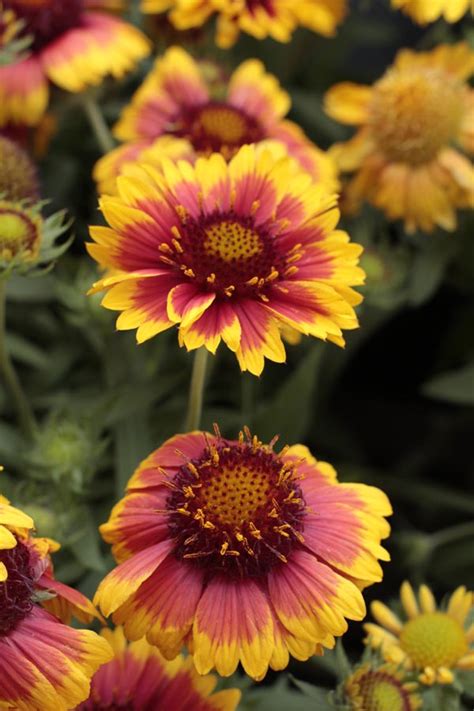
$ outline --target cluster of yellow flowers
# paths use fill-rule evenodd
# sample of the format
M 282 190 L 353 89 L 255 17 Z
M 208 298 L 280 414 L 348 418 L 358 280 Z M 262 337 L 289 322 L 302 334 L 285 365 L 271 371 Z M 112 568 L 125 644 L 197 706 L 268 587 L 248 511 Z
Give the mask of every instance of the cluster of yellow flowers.
M 473 96 L 467 82 L 474 67 L 474 54 L 465 42 L 424 52 L 400 51 L 393 64 L 372 87 L 343 83 L 332 87 L 325 97 L 326 112 L 339 122 L 360 126 L 354 138 L 322 152 L 288 116 L 291 98 L 258 59 L 243 61 L 226 83 L 177 45 L 158 58 L 114 127 L 115 146 L 89 94 L 83 103 L 105 150 L 94 171 L 106 225 L 92 227 L 88 250 L 103 272 L 91 292 L 105 291 L 103 306 L 118 312 L 117 330 L 135 330 L 139 344 L 174 326 L 181 346 L 196 352 L 188 430 L 166 441 L 138 466 L 101 532 L 118 565 L 101 581 L 93 602 L 55 579 L 51 556 L 59 547 L 53 540 L 33 536 L 34 520 L 0 496 L 0 708 L 36 711 L 67 709 L 236 709 L 241 693 L 234 688 L 214 693 L 216 677 L 232 675 L 240 663 L 248 676 L 260 681 L 269 669 L 284 670 L 292 657 L 302 661 L 333 647 L 351 621 L 365 618 L 364 588 L 382 580 L 381 562 L 390 559 L 381 542 L 389 535 L 390 502 L 380 489 L 359 483 L 340 483 L 331 464 L 317 460 L 303 444 L 276 449 L 276 438 L 266 445 L 245 426 L 234 441 L 199 429 L 206 357 L 223 342 L 235 355 L 242 370 L 260 376 L 266 360 L 285 362 L 285 343 L 305 334 L 343 347 L 344 331 L 358 328 L 356 311 L 365 274 L 358 264 L 362 250 L 339 226 L 338 190 L 342 187 L 345 208 L 350 214 L 368 200 L 393 220 L 403 219 L 407 230 L 456 229 L 456 209 L 474 206 L 474 170 L 464 153 L 474 150 Z M 31 37 L 28 54 L 0 67 L 0 223 L 0 287 L 14 270 L 26 274 L 65 251 L 53 243 L 65 228 L 61 217 L 43 218 L 36 173 L 26 153 L 5 135 L 12 126 L 38 126 L 47 109 L 51 84 L 77 94 L 110 76 L 120 78 L 150 53 L 150 42 L 138 29 L 110 12 L 121 5 L 107 0 L 5 0 L 0 9 L 0 18 L 15 18 L 15 32 Z M 420 709 L 422 687 L 454 683 L 457 670 L 474 669 L 474 630 L 465 627 L 474 599 L 463 587 L 454 592 L 446 608 L 438 608 L 430 590 L 422 585 L 418 597 L 407 582 L 401 592 L 406 621 L 379 602 L 372 605 L 377 624 L 367 623 L 367 645 L 376 655 L 356 668 L 337 691 L 343 709 Z M 331 36 L 349 8 L 340 0 L 142 0 L 143 13 L 167 12 L 176 29 L 195 28 L 216 14 L 218 46 L 230 47 L 240 32 L 287 42 L 298 25 Z M 419 22 L 454 21 L 469 9 L 466 1 L 393 0 L 392 4 Z M 72 614 L 85 623 L 111 616 L 116 627 L 97 633 L 69 627 Z M 0 38 L 10 36 L 0 20 Z

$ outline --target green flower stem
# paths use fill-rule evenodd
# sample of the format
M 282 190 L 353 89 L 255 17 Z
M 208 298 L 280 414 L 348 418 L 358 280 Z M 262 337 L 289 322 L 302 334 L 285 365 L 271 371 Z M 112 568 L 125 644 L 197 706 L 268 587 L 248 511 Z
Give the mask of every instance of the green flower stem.
M 208 360 L 208 352 L 205 347 L 201 347 L 195 352 L 192 375 L 189 393 L 187 414 L 185 421 L 185 431 L 188 432 L 199 429 L 200 425 L 203 405 L 203 398 L 205 385 L 207 364 Z
M 87 117 L 96 137 L 99 147 L 104 154 L 108 153 L 115 148 L 116 144 L 109 128 L 105 121 L 104 117 L 95 99 L 90 95 L 85 94 L 82 98 L 82 104 Z
M 6 341 L 6 279 L 0 279 L 0 372 L 4 380 L 6 387 L 12 398 L 17 412 L 18 418 L 22 431 L 28 438 L 32 438 L 36 430 L 36 422 L 32 411 L 8 352 Z
M 431 535 L 431 543 L 433 548 L 439 547 L 439 546 L 455 542 L 462 539 L 474 536 L 474 522 L 467 522 L 462 524 L 456 525 L 442 530 Z

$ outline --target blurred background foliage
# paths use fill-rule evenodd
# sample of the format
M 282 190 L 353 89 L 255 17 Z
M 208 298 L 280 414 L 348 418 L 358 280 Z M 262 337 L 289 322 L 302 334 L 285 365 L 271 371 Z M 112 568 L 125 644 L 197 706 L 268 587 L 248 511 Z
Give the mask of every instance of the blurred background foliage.
M 394 505 L 393 532 L 388 544 L 392 556 L 383 583 L 367 590 L 366 598 L 395 599 L 402 579 L 431 584 L 438 599 L 459 585 L 474 586 L 474 459 L 472 441 L 474 418 L 474 216 L 461 213 L 458 232 L 406 235 L 399 224 L 388 224 L 381 215 L 369 207 L 344 225 L 354 239 L 367 247 L 362 261 L 368 275 L 358 331 L 348 333 L 346 350 L 305 339 L 297 346 L 288 346 L 288 366 L 267 363 L 261 379 L 240 373 L 234 357 L 223 348 L 213 360 L 207 386 L 204 428 L 217 421 L 225 435 L 233 436 L 246 423 L 264 440 L 279 432 L 282 443 L 305 442 L 317 456 L 335 464 L 341 479 L 374 484 L 386 490 Z M 166 333 L 138 348 L 132 334 L 114 332 L 114 314 L 100 308 L 100 297 L 84 295 L 97 274 L 84 250 L 88 224 L 100 219 L 91 171 L 100 152 L 75 99 L 58 94 L 39 144 L 42 191 L 51 211 L 65 208 L 74 220 L 75 244 L 50 273 L 38 279 L 13 278 L 8 285 L 8 346 L 36 412 L 41 415 L 41 428 L 33 447 L 27 447 L 16 430 L 11 404 L 0 390 L 0 459 L 9 473 L 2 475 L 2 491 L 35 517 L 40 535 L 52 536 L 64 544 L 57 558 L 57 577 L 91 595 L 113 561 L 97 532 L 139 461 L 166 438 L 182 429 L 192 358 L 178 347 L 176 333 Z M 179 35 L 161 20 L 146 19 L 158 53 L 176 41 L 201 58 L 214 59 L 228 71 L 249 55 L 261 58 L 293 97 L 292 117 L 323 149 L 352 133 L 324 116 L 321 96 L 336 81 L 347 80 L 370 83 L 379 77 L 402 45 L 426 50 L 438 43 L 474 38 L 474 28 L 468 19 L 451 27 L 441 21 L 423 30 L 392 10 L 386 0 L 352 2 L 351 12 L 333 41 L 300 30 L 289 46 L 243 38 L 231 52 L 221 52 L 212 43 L 212 29 Z M 342 650 L 304 664 L 293 663 L 289 675 L 272 676 L 248 693 L 243 708 L 260 710 L 326 708 L 325 695 L 304 683 L 332 686 L 342 658 Z M 97 97 L 108 122 L 112 123 L 149 68 L 151 60 L 126 82 L 105 84 Z M 361 654 L 362 626 L 353 624 L 343 643 L 350 658 Z M 452 709 L 447 695 L 442 708 Z

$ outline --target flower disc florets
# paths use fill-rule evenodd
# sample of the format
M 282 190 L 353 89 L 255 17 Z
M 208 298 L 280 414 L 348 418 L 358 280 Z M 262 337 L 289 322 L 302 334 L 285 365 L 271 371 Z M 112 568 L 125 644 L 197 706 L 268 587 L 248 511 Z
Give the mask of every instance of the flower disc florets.
M 181 122 L 176 126 L 175 135 L 188 139 L 197 153 L 206 155 L 215 152 L 220 152 L 229 160 L 242 145 L 255 143 L 265 138 L 265 131 L 256 118 L 252 117 L 243 110 L 223 102 L 211 101 L 205 105 L 191 108 L 181 116 Z
M 206 448 L 202 457 L 184 464 L 173 479 L 173 491 L 167 502 L 170 532 L 176 543 L 175 553 L 178 558 L 193 560 L 210 570 L 222 570 L 238 576 L 257 576 L 267 573 L 278 561 L 286 562 L 295 541 L 303 542 L 305 503 L 295 472 L 295 465 L 284 461 L 273 452 L 272 445 L 264 445 L 247 431 L 245 437 L 242 432 L 238 443 L 228 443 L 220 437 Z
M 33 606 L 33 595 L 36 582 L 31 564 L 29 548 L 19 540 L 13 549 L 0 550 L 0 562 L 5 566 L 8 576 L 4 582 L 0 582 L 0 638 L 10 633 L 20 621 L 24 619 L 30 612 Z
M 296 244 L 288 253 L 279 252 L 274 236 L 270 231 L 261 225 L 256 226 L 252 216 L 244 217 L 231 210 L 226 213 L 216 211 L 200 219 L 195 219 L 185 214 L 182 219 L 182 226 L 176 229 L 176 238 L 171 245 L 164 243 L 158 247 L 162 253 L 161 260 L 171 266 L 176 266 L 202 287 L 207 287 L 224 296 L 259 296 L 264 288 L 276 280 L 280 280 L 294 271 L 291 265 L 301 257 Z
M 33 49 L 40 49 L 69 29 L 78 25 L 84 4 L 83 0 L 36 0 L 4 0 L 4 5 L 14 11 L 19 19 L 25 22 L 24 33 L 34 35 Z
M 452 80 L 447 82 L 446 72 L 438 68 L 415 67 L 413 68 L 392 70 L 375 85 L 371 102 L 369 106 L 369 125 L 379 149 L 392 160 L 416 165 L 432 160 L 443 146 L 450 143 L 459 131 L 464 109 L 465 95 L 461 81 Z
M 39 188 L 36 170 L 31 160 L 23 149 L 14 142 L 7 138 L 0 135 L 0 197 L 6 200 L 19 201 L 28 199 L 39 200 Z

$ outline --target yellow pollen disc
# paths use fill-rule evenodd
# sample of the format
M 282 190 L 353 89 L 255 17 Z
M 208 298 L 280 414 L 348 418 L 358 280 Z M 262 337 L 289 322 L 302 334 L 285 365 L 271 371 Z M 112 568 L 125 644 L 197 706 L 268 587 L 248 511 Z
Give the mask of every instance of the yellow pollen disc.
M 247 127 L 245 119 L 242 115 L 230 107 L 222 106 L 210 106 L 204 108 L 199 116 L 199 123 L 206 134 L 211 137 L 219 139 L 223 144 L 228 143 L 232 144 L 240 142 L 246 134 Z
M 369 111 L 370 115 L 369 122 L 373 136 L 381 151 L 392 161 L 419 164 L 432 160 L 440 149 L 456 137 L 464 112 L 464 95 L 462 85 L 438 69 L 416 68 L 400 70 L 396 68 L 388 72 L 375 86 Z
M 374 670 L 368 666 L 356 672 L 346 683 L 346 694 L 351 701 L 350 708 L 356 711 L 410 711 L 414 708 L 409 693 L 403 686 L 401 681 L 392 673 L 383 669 Z
M 402 648 L 416 667 L 422 669 L 428 666 L 436 668 L 443 666 L 449 668 L 453 667 L 460 658 L 468 651 L 468 647 L 464 630 L 458 622 L 447 614 L 439 612 L 434 612 L 421 615 L 409 621 L 403 628 L 400 634 L 400 643 Z
M 248 259 L 256 255 L 261 253 L 263 246 L 261 239 L 257 232 L 240 224 L 241 223 L 230 221 L 224 221 L 211 225 L 205 229 L 206 236 L 203 243 L 204 250 L 209 256 L 221 258 L 224 262 L 231 263 L 237 260 Z
M 210 519 L 221 524 L 238 527 L 243 522 L 251 522 L 260 508 L 268 506 L 271 485 L 267 474 L 250 469 L 244 466 L 237 466 L 231 470 L 223 470 L 221 474 L 208 482 L 201 494 L 203 502 Z

